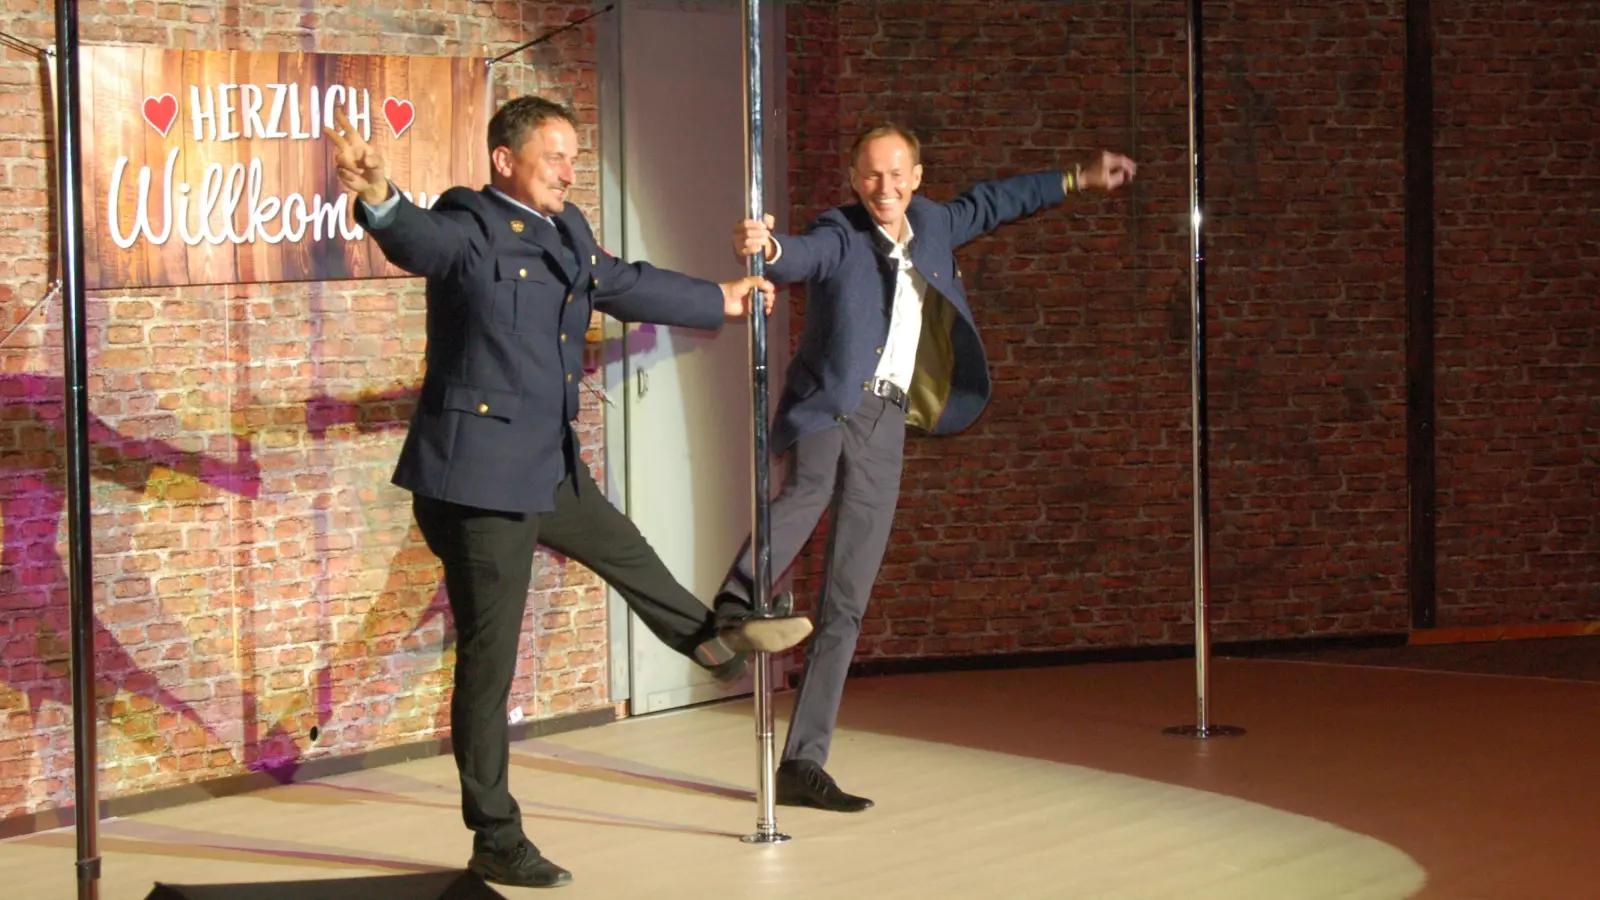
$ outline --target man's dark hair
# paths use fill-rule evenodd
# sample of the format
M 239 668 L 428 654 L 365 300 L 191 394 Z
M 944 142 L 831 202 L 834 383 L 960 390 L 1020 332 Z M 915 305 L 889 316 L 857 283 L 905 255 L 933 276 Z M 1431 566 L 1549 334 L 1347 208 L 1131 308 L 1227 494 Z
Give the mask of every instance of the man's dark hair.
M 914 166 L 920 164 L 920 143 L 914 132 L 894 122 L 883 122 L 871 126 L 860 134 L 853 143 L 850 152 L 850 164 L 852 168 L 856 165 L 861 150 L 866 143 L 882 137 L 897 136 L 903 139 L 910 149 L 911 161 Z
M 563 120 L 577 128 L 577 117 L 570 107 L 539 97 L 530 95 L 516 98 L 505 103 L 497 110 L 488 125 L 488 147 L 491 153 L 499 146 L 506 146 L 514 151 L 519 148 L 530 132 L 553 119 Z

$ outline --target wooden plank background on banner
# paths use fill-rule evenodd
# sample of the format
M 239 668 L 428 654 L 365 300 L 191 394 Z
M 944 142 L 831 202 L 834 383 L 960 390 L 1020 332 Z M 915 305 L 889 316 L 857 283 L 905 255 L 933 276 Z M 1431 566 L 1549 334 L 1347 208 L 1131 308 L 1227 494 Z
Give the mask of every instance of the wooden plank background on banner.
M 487 181 L 485 59 L 177 50 L 128 46 L 83 47 L 86 81 L 82 99 L 86 284 L 89 289 L 402 277 L 355 225 L 352 199 L 339 186 L 331 164 L 332 147 L 324 135 L 336 103 L 386 157 L 394 182 L 426 205 L 451 185 L 480 186 Z

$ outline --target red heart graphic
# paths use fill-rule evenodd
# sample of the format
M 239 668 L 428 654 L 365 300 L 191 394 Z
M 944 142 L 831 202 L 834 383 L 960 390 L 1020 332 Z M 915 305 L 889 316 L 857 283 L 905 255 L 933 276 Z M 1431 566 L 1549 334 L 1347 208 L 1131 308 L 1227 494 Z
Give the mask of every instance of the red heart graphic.
M 177 117 L 178 105 L 176 98 L 170 92 L 157 97 L 147 97 L 143 103 L 142 110 L 143 116 L 147 123 L 164 137 L 168 134 Z
M 385 100 L 383 106 L 384 115 L 395 137 L 399 137 L 412 125 L 415 115 L 414 105 L 408 100 L 400 100 L 390 97 Z

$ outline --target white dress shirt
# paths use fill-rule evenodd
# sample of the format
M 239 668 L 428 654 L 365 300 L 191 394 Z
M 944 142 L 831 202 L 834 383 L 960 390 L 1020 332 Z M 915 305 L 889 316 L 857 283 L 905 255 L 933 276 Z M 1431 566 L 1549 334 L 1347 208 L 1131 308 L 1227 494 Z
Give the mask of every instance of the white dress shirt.
M 905 238 L 897 243 L 880 224 L 876 229 L 893 246 L 888 257 L 897 269 L 888 336 L 874 377 L 887 380 L 907 392 L 915 370 L 916 354 L 921 332 L 924 297 L 928 286 L 926 280 L 915 270 L 907 249 L 914 233 L 908 219 L 903 224 Z M 766 264 L 775 263 L 782 255 L 781 243 L 773 238 L 773 255 Z
M 893 245 L 887 257 L 897 267 L 888 335 L 875 376 L 888 381 L 908 392 L 915 369 L 917 348 L 921 333 L 924 298 L 928 286 L 926 280 L 915 270 L 907 248 L 913 235 L 910 223 L 905 221 L 903 241 L 895 242 L 881 225 L 877 229 Z

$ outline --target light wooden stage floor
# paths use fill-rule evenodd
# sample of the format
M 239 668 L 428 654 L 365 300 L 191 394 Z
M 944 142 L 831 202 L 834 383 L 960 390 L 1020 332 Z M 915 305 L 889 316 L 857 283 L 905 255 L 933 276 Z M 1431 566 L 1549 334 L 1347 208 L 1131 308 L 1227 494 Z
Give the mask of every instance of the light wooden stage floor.
M 1600 897 L 1600 766 L 1600 683 L 1290 662 L 1216 660 L 1213 672 L 1214 722 L 1248 727 L 1246 737 L 1199 742 L 1163 736 L 1160 729 L 1192 719 L 1193 665 L 1168 662 L 868 678 L 851 681 L 830 767 L 844 788 L 874 797 L 877 808 L 856 816 L 780 808 L 779 823 L 793 843 L 755 848 L 736 839 L 754 826 L 754 743 L 749 701 L 639 719 L 515 745 L 512 779 L 531 835 L 549 856 L 575 872 L 575 883 L 553 895 L 565 898 L 772 898 L 1188 898 L 1500 898 L 1530 900 Z M 460 824 L 452 763 L 446 756 L 106 822 L 102 898 L 143 898 L 154 883 L 271 882 L 418 872 L 463 866 L 471 840 Z M 0 897 L 72 898 L 72 833 L 60 830 L 0 843 Z M 507 898 L 543 896 L 546 892 L 497 888 Z

